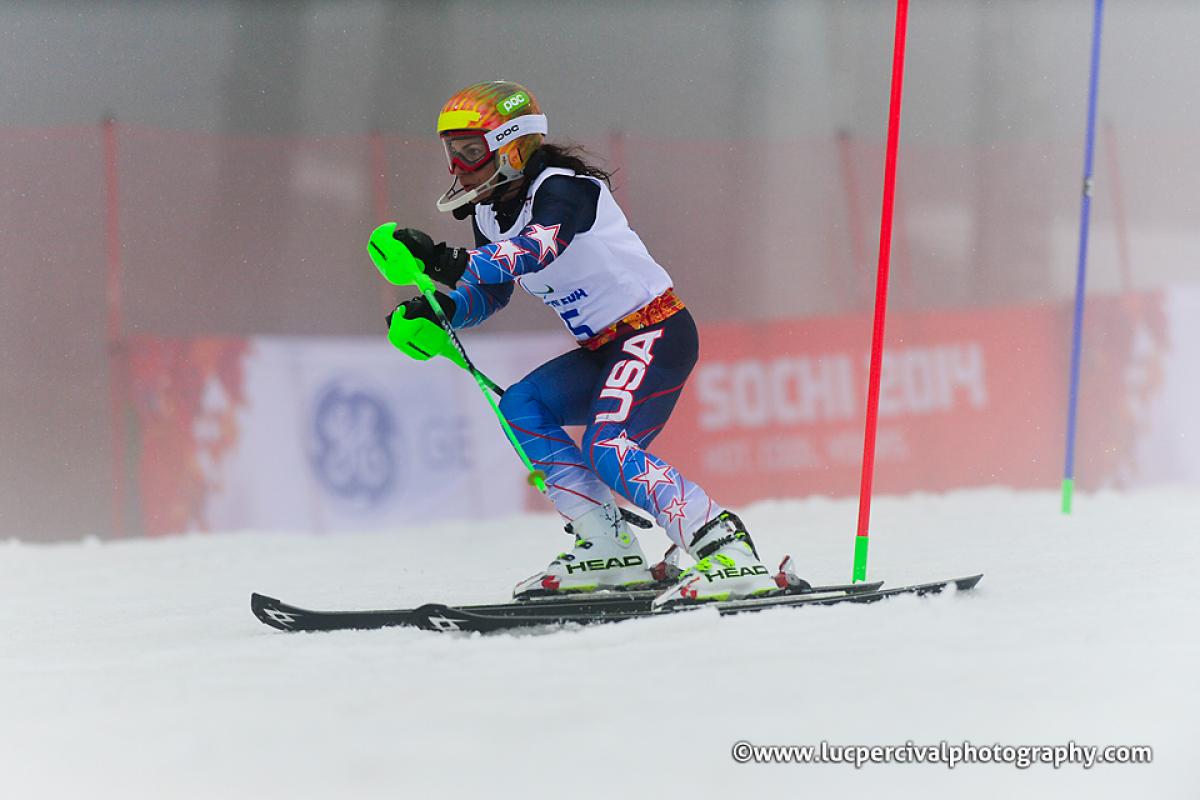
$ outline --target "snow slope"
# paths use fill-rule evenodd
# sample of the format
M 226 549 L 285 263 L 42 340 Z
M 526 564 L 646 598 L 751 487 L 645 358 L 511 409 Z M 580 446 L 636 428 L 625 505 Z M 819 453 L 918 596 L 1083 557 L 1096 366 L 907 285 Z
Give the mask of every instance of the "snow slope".
M 311 607 L 394 606 L 429 600 L 484 601 L 497 598 L 569 543 L 550 514 L 381 534 L 324 536 L 236 533 L 105 544 L 0 546 L 0 796 L 96 798 L 699 797 L 805 797 L 852 790 L 888 797 L 1199 797 L 1200 623 L 1192 581 L 1200 564 L 1200 495 L 1182 490 L 1079 496 L 1073 518 L 1059 516 L 1054 494 L 988 490 L 877 500 L 870 576 L 895 583 L 985 571 L 975 593 L 865 605 L 795 609 L 722 619 L 709 612 L 556 633 L 469 637 L 400 630 L 297 635 L 266 629 L 247 610 L 252 589 Z M 977 744 L 1151 744 L 1156 750 L 1152 765 L 1047 766 L 963 765 L 738 765 L 729 748 L 741 739 L 770 744 L 893 744 L 972 740 Z M 742 513 L 770 560 L 789 550 L 812 581 L 844 581 L 849 571 L 855 503 L 816 499 L 754 505 Z M 648 551 L 660 551 L 666 537 L 644 537 Z

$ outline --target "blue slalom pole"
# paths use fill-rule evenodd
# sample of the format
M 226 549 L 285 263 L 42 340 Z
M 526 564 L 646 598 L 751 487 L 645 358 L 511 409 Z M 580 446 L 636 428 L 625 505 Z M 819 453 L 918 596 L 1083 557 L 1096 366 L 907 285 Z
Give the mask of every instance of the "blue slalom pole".
M 1065 468 L 1062 489 L 1062 513 L 1071 514 L 1075 472 L 1075 446 L 1082 338 L 1091 199 L 1093 187 L 1093 162 L 1102 22 L 1103 0 L 1095 0 L 1089 85 L 1084 172 L 1082 192 L 1081 217 L 1073 327 L 1068 408 Z

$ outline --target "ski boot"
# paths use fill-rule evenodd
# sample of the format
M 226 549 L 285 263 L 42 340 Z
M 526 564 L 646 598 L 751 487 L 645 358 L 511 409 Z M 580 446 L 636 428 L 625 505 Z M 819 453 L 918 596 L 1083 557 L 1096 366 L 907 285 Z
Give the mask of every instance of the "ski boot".
M 652 607 L 659 608 L 678 603 L 731 600 L 769 594 L 780 590 L 775 576 L 760 561 L 752 541 L 741 520 L 732 512 L 724 511 L 715 518 L 704 524 L 694 535 L 688 551 L 698 562 L 678 576 L 674 584 L 653 600 Z
M 612 589 L 629 590 L 648 588 L 655 580 L 637 539 L 627 523 L 633 515 L 625 515 L 614 503 L 606 503 L 565 525 L 566 532 L 575 535 L 574 547 L 570 552 L 562 553 L 543 571 L 519 583 L 513 593 L 515 599 L 528 599 L 545 596 Z

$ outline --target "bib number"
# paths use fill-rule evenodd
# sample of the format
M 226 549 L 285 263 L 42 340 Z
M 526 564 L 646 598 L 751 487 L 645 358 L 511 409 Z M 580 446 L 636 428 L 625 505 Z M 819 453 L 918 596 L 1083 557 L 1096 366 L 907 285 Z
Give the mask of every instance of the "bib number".
M 560 317 L 568 328 L 577 338 L 582 337 L 590 338 L 596 335 L 594 331 L 589 326 L 585 325 L 574 326 L 571 321 L 573 318 L 578 317 L 580 313 L 578 309 L 569 309 L 558 313 Z

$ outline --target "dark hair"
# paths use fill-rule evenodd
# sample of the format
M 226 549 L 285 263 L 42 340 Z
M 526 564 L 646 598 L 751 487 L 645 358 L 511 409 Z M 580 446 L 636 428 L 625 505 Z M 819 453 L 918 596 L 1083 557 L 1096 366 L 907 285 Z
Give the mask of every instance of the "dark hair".
M 596 178 L 605 182 L 611 191 L 612 186 L 611 180 L 614 173 L 589 163 L 583 158 L 590 155 L 580 146 L 571 144 L 563 145 L 543 143 L 535 154 L 542 158 L 545 166 L 569 169 L 580 175 Z

